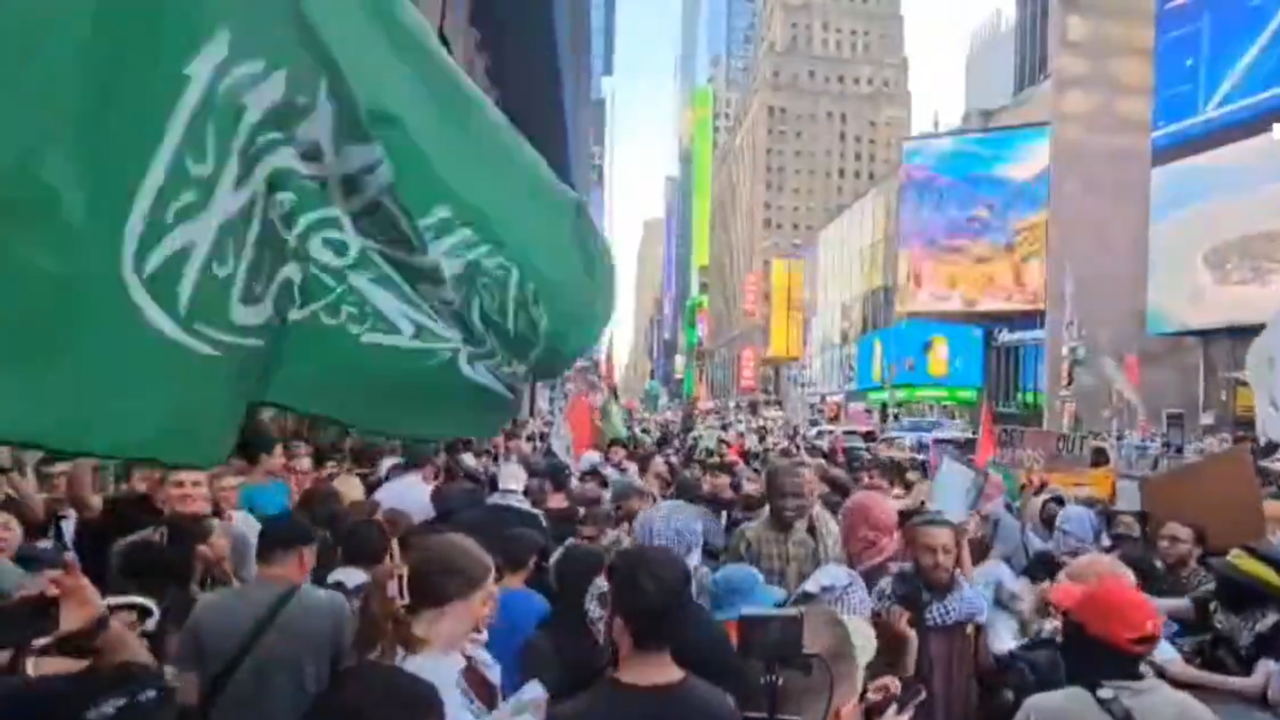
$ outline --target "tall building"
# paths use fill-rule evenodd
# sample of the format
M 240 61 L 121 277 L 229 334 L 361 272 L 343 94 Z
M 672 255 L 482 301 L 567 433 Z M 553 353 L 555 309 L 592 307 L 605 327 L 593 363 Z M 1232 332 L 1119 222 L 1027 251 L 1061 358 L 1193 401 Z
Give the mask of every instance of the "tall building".
M 1014 77 L 1016 36 L 1014 19 L 1008 14 L 998 9 L 979 24 L 972 34 L 965 62 L 965 113 L 994 110 L 1010 103 L 1014 94 Z
M 765 259 L 782 255 L 800 255 L 823 226 L 879 182 L 897 172 L 903 138 L 910 133 L 910 105 L 900 0 L 873 0 L 859 4 L 843 0 L 761 0 L 758 65 L 742 105 L 741 120 L 732 137 L 722 142 L 715 157 L 710 295 L 712 344 L 733 353 L 744 343 L 759 345 L 759 336 L 742 312 L 743 288 L 747 274 L 762 271 Z
M 1052 0 L 1017 0 L 1014 26 L 1015 40 L 1013 93 L 1017 95 L 1029 88 L 1037 86 L 1048 77 L 1050 65 L 1049 51 L 1050 37 L 1050 8 Z
M 666 242 L 666 221 L 663 217 L 645 220 L 637 256 L 635 294 L 633 314 L 633 337 L 620 385 L 620 392 L 624 397 L 639 398 L 650 375 L 650 371 L 655 367 L 653 353 L 660 340 L 653 334 L 661 332 L 664 253 L 664 246 Z
M 591 50 L 590 65 L 591 98 L 589 128 L 591 153 L 591 185 L 588 198 L 593 217 L 597 224 L 608 231 L 607 192 L 608 161 L 610 152 L 609 131 L 609 114 L 611 107 L 611 93 L 606 81 L 613 75 L 616 32 L 616 0 L 591 0 L 590 11 Z

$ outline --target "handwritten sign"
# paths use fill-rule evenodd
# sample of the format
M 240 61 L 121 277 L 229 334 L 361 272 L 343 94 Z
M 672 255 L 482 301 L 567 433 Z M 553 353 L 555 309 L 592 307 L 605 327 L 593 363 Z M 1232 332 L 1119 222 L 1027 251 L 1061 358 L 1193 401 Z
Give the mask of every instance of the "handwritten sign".
M 1062 433 L 1049 430 L 1008 426 L 997 426 L 996 451 L 994 462 L 1006 474 L 1011 472 L 1018 476 L 1020 487 L 1053 486 L 1073 496 L 1095 497 L 1109 502 L 1114 499 L 1116 482 L 1114 468 L 1089 468 L 1089 456 L 1096 442 L 1092 436 L 1081 433 Z

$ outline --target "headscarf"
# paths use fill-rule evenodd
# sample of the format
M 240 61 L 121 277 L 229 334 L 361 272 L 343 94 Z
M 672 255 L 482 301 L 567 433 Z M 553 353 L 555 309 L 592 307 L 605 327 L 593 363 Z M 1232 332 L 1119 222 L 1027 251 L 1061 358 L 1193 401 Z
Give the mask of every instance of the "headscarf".
M 989 558 L 1004 561 L 1016 574 L 1021 574 L 1029 562 L 1032 551 L 1027 541 L 1024 526 L 1007 508 L 1000 505 L 988 510 L 991 546 Z
M 1097 515 L 1093 510 L 1081 505 L 1067 505 L 1057 516 L 1051 542 L 1053 553 L 1060 557 L 1073 557 L 1096 549 L 1102 537 L 1102 525 Z
M 835 563 L 830 563 L 820 567 L 802 583 L 793 596 L 793 600 L 821 605 L 832 609 L 843 618 L 858 618 L 868 621 L 872 614 L 872 603 L 870 594 L 862 577 L 855 571 L 847 566 Z
M 635 519 L 632 529 L 635 545 L 662 547 L 669 549 L 685 560 L 692 574 L 693 580 L 692 592 L 695 599 L 703 605 L 709 605 L 711 572 L 702 562 L 708 515 L 703 507 L 681 500 L 665 500 L 641 512 Z
M 898 524 L 897 507 L 886 494 L 873 490 L 861 490 L 852 494 L 841 509 L 840 518 L 841 541 L 850 565 L 860 572 L 884 562 L 895 556 L 901 548 L 901 536 Z

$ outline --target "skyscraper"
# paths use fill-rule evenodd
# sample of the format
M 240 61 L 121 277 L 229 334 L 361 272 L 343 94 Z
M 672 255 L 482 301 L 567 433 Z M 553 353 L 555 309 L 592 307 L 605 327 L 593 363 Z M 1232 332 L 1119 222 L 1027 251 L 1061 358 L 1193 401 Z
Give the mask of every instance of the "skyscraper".
M 717 154 L 714 176 L 710 297 L 714 346 L 739 339 L 747 324 L 742 312 L 743 284 L 748 273 L 762 271 L 764 260 L 780 255 L 798 255 L 824 225 L 882 180 L 893 175 L 900 161 L 901 139 L 910 133 L 910 105 L 900 0 L 876 0 L 855 4 L 845 0 L 760 0 L 759 65 L 742 101 L 739 124 Z

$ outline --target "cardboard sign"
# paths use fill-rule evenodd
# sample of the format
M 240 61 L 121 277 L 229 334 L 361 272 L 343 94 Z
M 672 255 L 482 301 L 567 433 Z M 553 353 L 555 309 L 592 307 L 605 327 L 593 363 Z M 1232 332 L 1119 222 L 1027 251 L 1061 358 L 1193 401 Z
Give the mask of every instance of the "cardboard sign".
M 1096 442 L 1088 435 L 1080 433 L 1062 433 L 1049 430 L 1008 426 L 997 426 L 996 453 L 994 462 L 1005 476 L 1012 474 L 1017 477 L 1019 486 L 1054 486 L 1075 497 L 1093 497 L 1109 502 L 1113 501 L 1116 493 L 1116 476 L 1113 468 L 1089 468 L 1089 455 Z
M 1143 479 L 1140 489 L 1142 510 L 1148 513 L 1153 531 L 1168 520 L 1189 523 L 1202 527 L 1207 536 L 1207 550 L 1212 553 L 1222 553 L 1241 544 L 1266 539 L 1262 494 L 1250 450 L 1247 446 L 1241 446 Z

